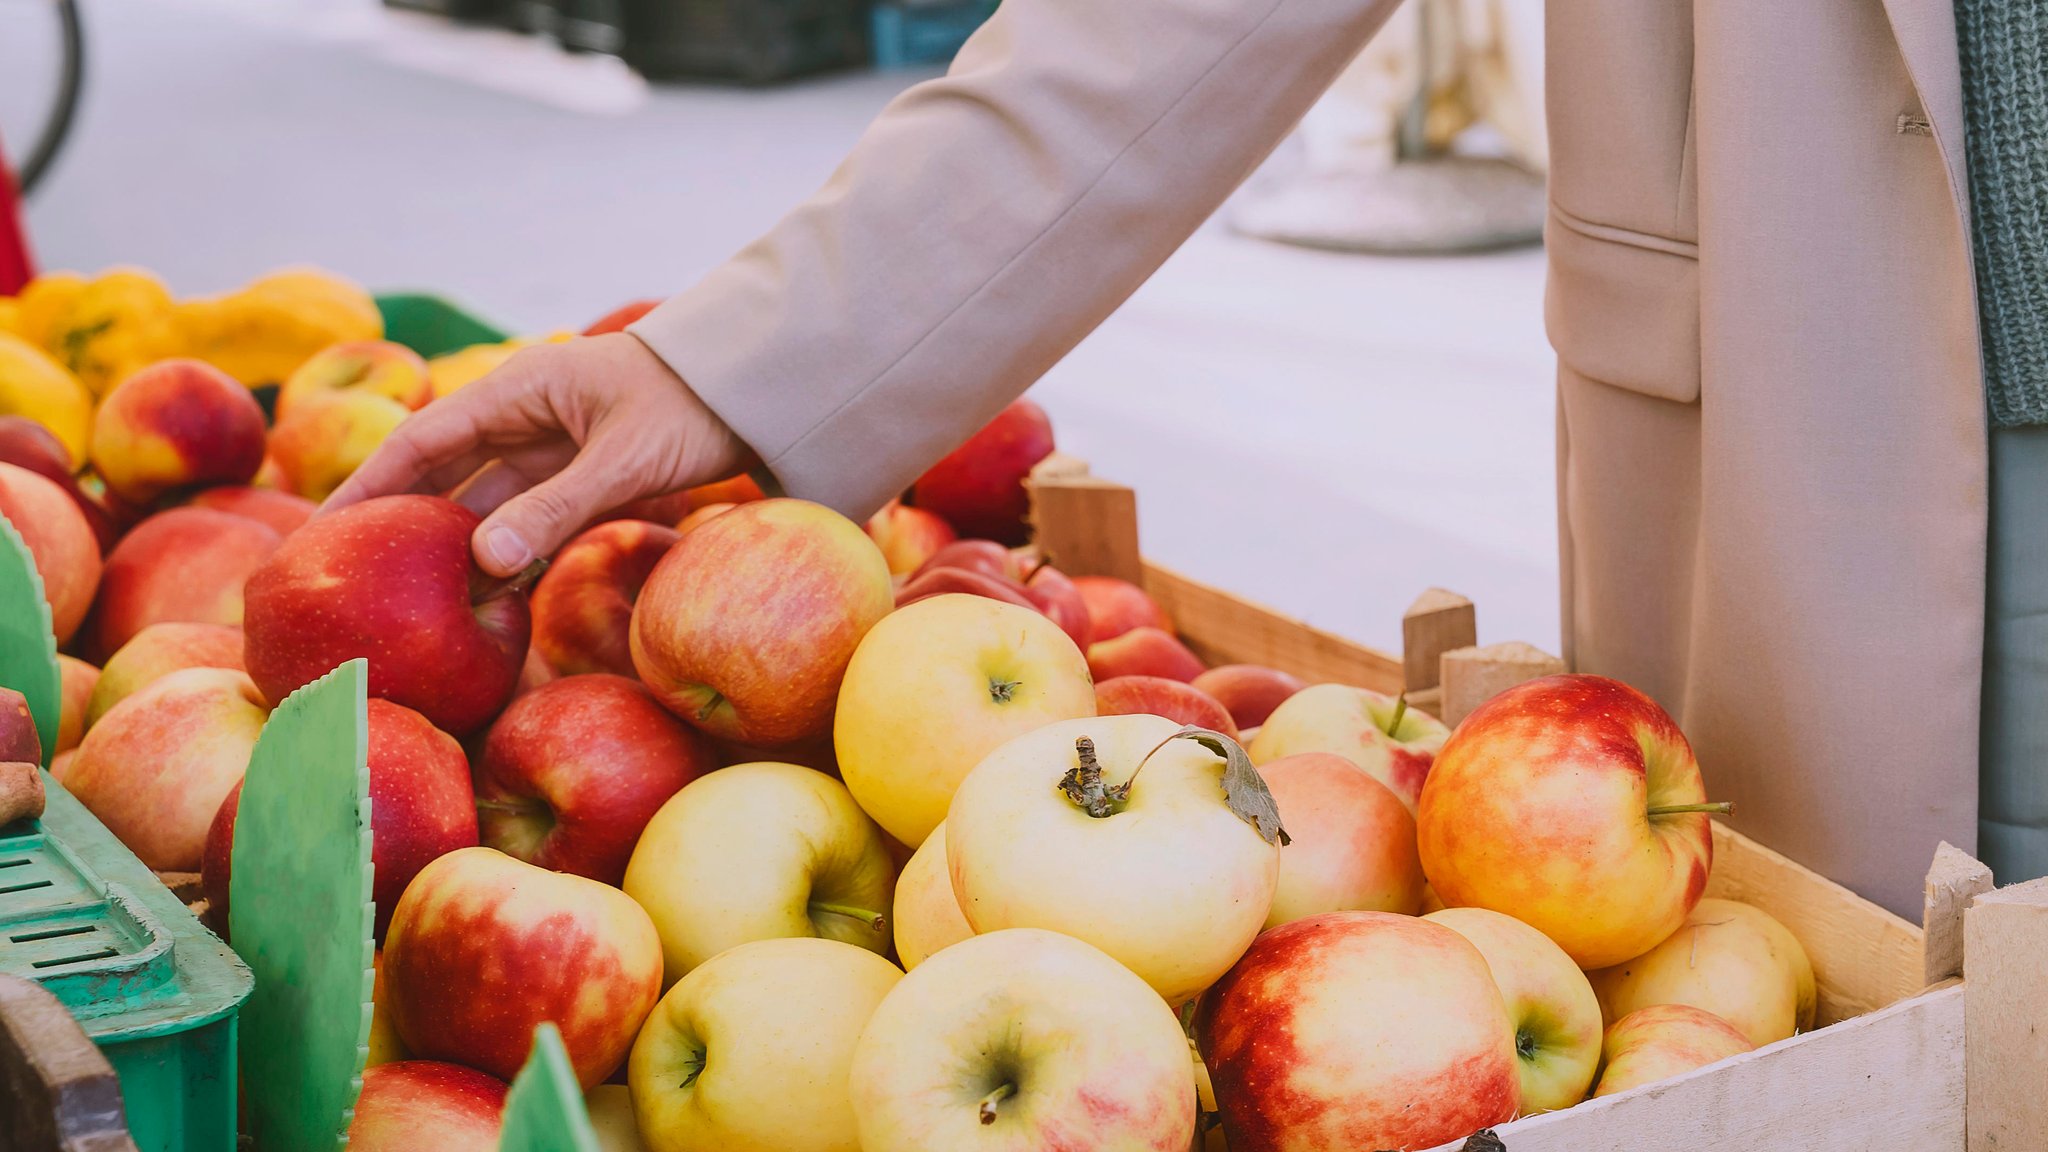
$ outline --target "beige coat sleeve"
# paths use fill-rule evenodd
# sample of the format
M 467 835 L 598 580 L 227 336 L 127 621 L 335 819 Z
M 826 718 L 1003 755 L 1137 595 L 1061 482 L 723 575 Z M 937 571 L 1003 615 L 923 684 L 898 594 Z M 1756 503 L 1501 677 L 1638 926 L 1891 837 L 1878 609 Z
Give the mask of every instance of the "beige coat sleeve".
M 863 518 L 1035 381 L 1128 297 L 1270 152 L 1384 20 L 1399 0 L 1008 0 L 962 51 L 947 76 L 909 89 L 882 113 L 824 188 L 733 259 L 640 321 L 633 329 L 755 450 L 788 492 Z

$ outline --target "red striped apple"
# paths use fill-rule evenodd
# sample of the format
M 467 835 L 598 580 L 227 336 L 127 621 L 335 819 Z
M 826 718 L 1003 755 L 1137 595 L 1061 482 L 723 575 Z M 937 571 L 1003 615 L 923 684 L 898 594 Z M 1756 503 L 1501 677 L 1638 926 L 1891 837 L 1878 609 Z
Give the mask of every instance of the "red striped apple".
M 188 503 L 192 506 L 243 516 L 267 525 L 281 536 L 289 535 L 307 522 L 318 507 L 313 502 L 301 496 L 275 489 L 249 486 L 228 486 L 206 489 L 194 495 Z
M 1758 1047 L 1813 1029 L 1816 1006 L 1816 983 L 1809 958 L 1800 943 L 1783 924 L 1758 908 L 1731 900 L 1705 898 L 1694 907 L 1681 929 L 1645 954 L 1589 974 L 1607 1020 L 1615 1021 L 1641 1008 L 1659 1004 L 1685 1004 L 1711 1012 L 1735 1026 Z
M 1698 765 L 1682 732 L 1657 703 L 1623 683 L 1602 677 L 1567 675 L 1528 681 L 1492 698 L 1466 718 L 1438 755 L 1422 792 L 1417 831 L 1425 874 L 1446 905 L 1487 907 L 1523 920 L 1557 942 L 1584 969 L 1602 968 L 1639 956 L 1678 930 L 1703 893 L 1713 853 L 1709 810 Z
M 144 627 L 106 661 L 87 704 L 84 721 L 88 729 L 117 703 L 170 672 L 193 667 L 221 668 L 242 671 L 243 637 L 240 628 L 224 625 L 183 622 L 161 622 Z
M 128 532 L 108 555 L 89 632 L 93 651 L 109 657 L 147 626 L 165 621 L 238 626 L 244 622 L 246 582 L 279 548 L 281 537 L 267 525 L 246 517 L 199 507 L 178 507 L 148 517 Z
M 1028 399 L 1017 399 L 914 482 L 911 502 L 944 518 L 963 535 L 994 540 L 1006 544 L 1023 544 L 1030 535 L 1026 519 L 1030 503 L 1024 483 L 1032 468 L 1054 450 L 1053 430 L 1043 409 Z
M 1413 812 L 1435 758 L 1450 732 L 1439 720 L 1396 699 L 1366 689 L 1322 683 L 1290 696 L 1267 717 L 1247 747 L 1255 763 L 1262 765 L 1286 756 L 1307 752 L 1329 752 L 1345 757 L 1385 785 Z
M 638 681 L 599 673 L 554 680 L 515 700 L 492 726 L 476 766 L 476 800 L 482 843 L 544 868 L 586 876 L 615 886 L 620 883 L 642 830 L 671 795 L 716 766 L 710 743 L 662 709 Z
M 665 993 L 634 1044 L 628 1075 L 642 1138 L 653 1152 L 860 1152 L 847 1081 L 857 1041 L 877 1006 L 904 974 L 873 952 L 837 941 L 782 937 L 745 943 L 720 954 L 690 972 Z
M 1705 1010 L 1685 1005 L 1657 1005 L 1637 1010 L 1613 1024 L 1607 1031 L 1603 1050 L 1603 1070 L 1592 1094 L 1597 1099 L 1670 1078 L 1755 1049 L 1737 1027 Z
M 51 611 L 53 632 L 60 643 L 68 641 L 84 620 L 102 580 L 102 560 L 98 541 L 84 514 L 65 491 L 48 478 L 12 464 L 0 463 L 0 515 L 21 535 L 44 586 L 44 594 Z
M 461 1065 L 429 1060 L 410 1060 L 373 1065 L 365 1070 L 346 1141 L 347 1152 L 417 1152 L 426 1141 L 437 1152 L 497 1152 L 508 1088 L 503 1080 Z
M 1187 1152 L 1195 1132 L 1196 1100 L 1185 1039 L 1173 1014 L 1147 985 L 1102 952 L 1073 938 L 1046 931 L 1014 929 L 974 937 L 934 955 L 899 981 L 873 1013 L 854 1051 L 849 1083 L 861 1148 L 894 1152 L 1047 1152 L 1058 1149 L 1116 1152 Z
M 1175 739 L 1182 726 L 1156 716 L 1111 716 L 1052 723 L 1009 741 L 988 755 L 961 783 L 946 817 L 948 865 L 965 917 L 978 933 L 1025 926 L 1063 932 L 1101 948 L 1178 1006 L 1208 986 L 1242 954 L 1266 920 L 1279 873 L 1280 847 L 1226 804 L 1224 757 L 1192 740 Z
M 1424 918 L 1463 935 L 1484 955 L 1514 1026 L 1519 1064 L 1521 1111 L 1524 1115 L 1567 1108 L 1585 1099 L 1599 1067 L 1603 1029 L 1600 1005 L 1586 976 L 1556 944 L 1536 930 L 1511 917 L 1476 907 L 1437 910 Z
M 911 580 L 940 569 L 963 569 L 1002 580 L 1020 583 L 1027 574 L 1017 556 L 1010 548 L 989 539 L 960 539 L 943 544 L 909 574 Z
M 916 571 L 941 548 L 955 540 L 956 534 L 952 526 L 937 514 L 892 500 L 866 521 L 864 529 L 881 550 L 893 576 L 905 577 Z
M 577 1078 L 585 1090 L 605 1080 L 625 1057 L 661 989 L 661 943 L 647 914 L 626 895 L 597 881 L 535 867 L 486 847 L 452 851 L 429 864 L 409 884 L 392 917 L 383 957 L 394 1024 L 407 1049 L 423 1058 L 452 1060 L 507 1079 L 517 1073 L 532 1049 L 534 1029 L 545 1020 L 556 1023 Z
M 1074 577 L 1074 583 L 1089 613 L 1094 641 L 1110 640 L 1136 627 L 1152 627 L 1171 634 L 1175 631 L 1172 620 L 1159 604 L 1137 584 L 1114 577 L 1089 575 Z
M 1219 702 L 1184 682 L 1153 676 L 1131 675 L 1102 680 L 1096 686 L 1096 711 L 1098 715 L 1151 715 L 1162 716 L 1180 723 L 1218 731 L 1235 739 L 1240 735 L 1230 715 Z
M 1237 964 L 1203 996 L 1196 1018 L 1196 1039 L 1211 1075 L 1229 1147 L 1235 1152 L 1323 1152 L 1334 1149 L 1425 1149 L 1513 1119 L 1520 1093 L 1514 1029 L 1484 957 L 1464 937 L 1438 924 L 1384 912 L 1340 912 L 1293 922 L 1263 934 Z
M 832 734 L 843 780 L 864 809 L 899 842 L 915 847 L 943 820 L 959 783 L 976 764 L 1007 741 L 1053 721 L 1094 715 L 1095 695 L 1081 653 L 1057 626 L 1035 611 L 972 595 L 947 595 L 921 601 L 892 613 L 871 631 L 850 662 Z
M 1292 839 L 1280 852 L 1280 879 L 1265 926 L 1270 927 L 1334 911 L 1372 910 L 1413 915 L 1420 910 L 1424 880 L 1417 850 L 1414 819 L 1390 790 L 1343 758 L 1330 753 L 1303 753 L 1270 762 L 1260 767 Z
M 1232 664 L 1209 668 L 1192 681 L 1193 686 L 1221 702 L 1239 727 L 1247 730 L 1261 726 L 1279 705 L 1307 687 L 1306 683 L 1289 673 L 1260 665 Z
M 790 498 L 746 503 L 696 528 L 667 553 L 645 583 L 632 617 L 631 652 L 640 677 L 670 711 L 718 739 L 769 747 L 801 743 L 828 733 L 842 678 L 861 638 L 894 607 L 889 572 L 880 552 L 856 524 L 822 506 Z
M 369 500 L 317 519 L 290 537 L 246 583 L 245 662 L 254 681 L 274 701 L 355 657 L 369 659 L 369 693 L 417 710 L 443 732 L 462 738 L 486 724 L 510 698 L 527 654 L 530 622 L 525 595 L 485 577 L 471 559 L 470 538 L 480 520 L 474 513 L 448 499 L 404 494 Z
M 676 531 L 659 524 L 636 520 L 614 520 L 589 528 L 562 548 L 535 587 L 531 598 L 533 646 L 562 676 L 595 672 L 636 677 L 630 649 L 632 609 L 655 566 L 680 537 Z
M 890 918 L 897 958 L 906 970 L 912 969 L 936 952 L 974 935 L 955 895 L 947 865 L 944 829 L 942 822 L 911 855 L 898 877 Z
M 1176 637 L 1159 629 L 1147 626 L 1132 629 L 1112 639 L 1094 641 L 1086 651 L 1091 674 L 1099 681 L 1132 675 L 1155 676 L 1189 683 L 1207 669 L 1206 665 Z

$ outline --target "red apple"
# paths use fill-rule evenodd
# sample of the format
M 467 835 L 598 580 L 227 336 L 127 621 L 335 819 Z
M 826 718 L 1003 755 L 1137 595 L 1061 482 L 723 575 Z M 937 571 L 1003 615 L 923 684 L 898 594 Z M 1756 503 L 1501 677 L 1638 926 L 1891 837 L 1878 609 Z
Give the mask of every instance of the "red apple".
M 103 577 L 99 544 L 88 521 L 69 495 L 56 482 L 24 468 L 0 462 L 0 514 L 23 538 L 42 583 L 52 617 L 52 628 L 59 643 L 68 641 L 83 621 Z
M 161 622 L 143 628 L 107 660 L 87 702 L 83 722 L 88 729 L 122 700 L 168 674 L 185 668 L 206 667 L 242 671 L 243 636 L 239 627 L 187 622 Z
M 42 758 L 42 747 L 39 732 L 25 697 L 16 690 L 0 687 L 0 763 L 26 763 L 40 765 Z
M 513 694 L 515 699 L 559 678 L 559 675 L 537 649 L 530 646 Z
M 208 926 L 225 940 L 229 937 L 229 883 L 232 845 L 242 781 L 238 780 L 221 803 L 209 825 L 203 842 L 200 869 L 202 890 L 208 902 L 207 918 Z
M 346 1142 L 347 1152 L 417 1152 L 425 1146 L 437 1152 L 497 1152 L 508 1088 L 505 1081 L 461 1065 L 429 1060 L 407 1060 L 365 1068 Z
M 111 656 L 148 625 L 161 622 L 185 622 L 235 626 L 243 623 L 245 583 L 276 552 L 281 537 L 268 526 L 248 518 L 206 508 L 174 508 L 149 517 L 130 531 L 108 556 L 90 632 L 92 651 Z
M 60 673 L 60 719 L 55 754 L 61 754 L 77 746 L 84 733 L 89 702 L 101 675 L 101 668 L 61 652 L 58 657 Z
M 1072 580 L 1051 565 L 1040 565 L 1029 576 L 1024 585 L 1025 593 L 1042 612 L 1062 628 L 1085 653 L 1093 639 L 1092 625 L 1086 604 Z
M 416 352 L 404 346 L 381 340 L 355 340 L 332 344 L 308 358 L 282 383 L 276 396 L 275 409 L 280 421 L 316 397 L 348 392 L 372 394 L 392 400 L 410 411 L 424 407 L 435 396 L 427 365 Z
M 956 538 L 954 528 L 937 514 L 892 500 L 867 521 L 865 530 L 881 549 L 893 576 L 906 576 L 916 571 L 938 550 Z
M 226 486 L 202 490 L 189 501 L 190 505 L 242 516 L 264 523 L 282 536 L 287 536 L 307 522 L 318 507 L 313 501 L 291 493 L 268 488 L 245 486 Z
M 1216 699 L 1227 708 L 1241 729 L 1260 727 L 1280 704 L 1307 686 L 1305 682 L 1289 673 L 1268 667 L 1248 664 L 1231 664 L 1210 668 L 1192 681 L 1193 685 Z
M 44 476 L 59 486 L 75 503 L 93 531 L 102 553 L 112 548 L 120 533 L 109 513 L 81 489 L 75 476 L 68 450 L 43 424 L 24 416 L 0 414 L 0 463 L 12 464 Z
M 961 534 L 1020 545 L 1030 537 L 1026 517 L 1030 506 L 1024 482 L 1033 467 L 1055 449 L 1051 425 L 1043 409 L 1029 399 L 1018 399 L 918 479 L 913 486 L 912 503 L 946 518 Z
M 1098 681 L 1128 675 L 1146 675 L 1190 682 L 1206 670 L 1206 664 L 1173 635 L 1156 628 L 1147 626 L 1130 630 L 1109 640 L 1100 640 L 1091 644 L 1086 651 L 1091 672 Z
M 675 530 L 679 537 L 691 531 L 717 516 L 739 505 L 728 503 L 718 503 L 705 505 L 691 510 L 676 522 Z
M 1549 936 L 1585 969 L 1603 968 L 1642 955 L 1679 929 L 1703 894 L 1713 856 L 1710 811 L 1698 764 L 1679 726 L 1653 700 L 1625 684 L 1599 676 L 1570 675 L 1535 679 L 1502 692 L 1470 714 L 1442 747 L 1421 789 L 1417 826 L 1423 868 L 1446 905 L 1483 907 L 1515 917 Z
M 1112 639 L 1134 628 L 1148 626 L 1170 633 L 1175 630 L 1171 619 L 1152 597 L 1136 584 L 1114 577 L 1089 575 L 1074 578 L 1074 583 L 1086 606 L 1090 617 L 1094 640 L 1098 642 Z
M 1260 767 L 1292 840 L 1281 849 L 1280 879 L 1267 920 L 1268 928 L 1312 916 L 1339 911 L 1379 911 L 1413 915 L 1420 912 L 1425 881 L 1417 849 L 1414 817 L 1394 793 L 1341 755 L 1311 752 L 1282 758 Z
M 541 867 L 619 885 L 641 832 L 656 810 L 687 783 L 717 766 L 711 745 L 663 709 L 637 680 L 601 674 L 572 676 L 548 684 L 515 701 L 492 726 L 475 772 L 482 843 Z
M 1292 922 L 1261 934 L 1238 963 L 1203 996 L 1196 1018 L 1196 1040 L 1211 1076 L 1229 1146 L 1240 1152 L 1324 1152 L 1331 1149 L 1425 1149 L 1513 1120 L 1518 1107 L 1519 1075 L 1515 1030 L 1484 956 L 1457 932 L 1426 920 L 1380 912 L 1339 912 Z
M 582 332 L 582 336 L 593 336 L 622 331 L 658 306 L 662 301 L 658 299 L 642 299 L 623 305 L 595 321 Z
M 752 475 L 745 473 L 686 490 L 681 495 L 688 510 L 718 503 L 742 504 L 766 499 L 766 494 Z
M 910 573 L 910 579 L 914 580 L 938 569 L 959 569 L 971 571 L 993 578 L 1021 583 L 1026 574 L 1014 553 L 1007 547 L 987 539 L 963 539 L 944 544 L 937 549 L 920 565 Z
M 1754 1044 L 1735 1025 L 1712 1013 L 1689 1005 L 1667 1004 L 1641 1008 L 1616 1021 L 1607 1030 L 1603 1042 L 1601 1074 L 1591 1093 L 1596 1099 L 1673 1077 L 1754 1050 Z
M 266 434 L 263 412 L 248 388 L 208 363 L 190 359 L 162 360 L 127 377 L 105 396 L 95 414 L 91 440 L 91 461 L 111 492 L 132 503 L 146 505 L 172 490 L 224 484 L 247 484 L 263 464 Z
M 621 1063 L 662 988 L 662 945 L 648 914 L 625 893 L 587 878 L 538 868 L 486 847 L 454 851 L 428 864 L 407 888 L 393 915 L 382 958 L 393 1024 L 408 1051 L 423 1057 L 456 1061 L 508 1079 L 517 1073 L 531 1052 L 534 1030 L 543 1021 L 555 1021 L 579 1083 L 586 1090 L 602 1082 Z
M 1158 715 L 1185 725 L 1193 725 L 1221 732 L 1235 739 L 1239 733 L 1229 714 L 1218 702 L 1184 682 L 1159 677 L 1132 675 L 1100 680 L 1095 687 L 1098 715 Z
M 662 525 L 638 520 L 614 520 L 586 530 L 563 547 L 535 588 L 531 599 L 533 647 L 562 675 L 604 672 L 625 676 L 635 675 L 628 638 L 634 604 L 655 565 L 679 539 L 679 533 Z
M 968 594 L 1001 601 L 1039 612 L 1039 605 L 1013 580 L 989 575 L 965 568 L 940 567 L 930 569 L 906 582 L 895 594 L 895 606 L 900 608 L 930 597 L 951 594 Z
M 369 658 L 369 693 L 414 708 L 445 733 L 463 736 L 485 725 L 506 704 L 519 678 L 528 648 L 530 621 L 525 595 L 480 573 L 471 560 L 470 538 L 480 519 L 463 506 L 437 496 L 403 495 L 372 499 L 317 519 L 290 537 L 248 581 L 245 659 L 251 675 L 267 696 L 276 701 L 353 657 Z
M 717 739 L 778 747 L 813 740 L 829 732 L 834 704 L 847 665 L 862 635 L 893 608 L 890 577 L 880 552 L 858 526 L 821 505 L 778 498 L 750 503 L 717 517 L 681 539 L 658 564 L 643 589 L 632 619 L 632 655 L 638 672 L 666 708 Z

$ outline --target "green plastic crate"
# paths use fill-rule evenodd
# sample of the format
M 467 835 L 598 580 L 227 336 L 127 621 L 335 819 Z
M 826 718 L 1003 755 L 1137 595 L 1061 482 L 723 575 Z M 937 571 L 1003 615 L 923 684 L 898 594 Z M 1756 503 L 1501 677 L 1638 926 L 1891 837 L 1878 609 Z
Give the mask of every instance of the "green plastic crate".
M 499 343 L 511 338 L 509 334 L 441 297 L 423 293 L 378 294 L 375 299 L 383 318 L 386 339 L 410 348 L 426 359 L 478 344 Z

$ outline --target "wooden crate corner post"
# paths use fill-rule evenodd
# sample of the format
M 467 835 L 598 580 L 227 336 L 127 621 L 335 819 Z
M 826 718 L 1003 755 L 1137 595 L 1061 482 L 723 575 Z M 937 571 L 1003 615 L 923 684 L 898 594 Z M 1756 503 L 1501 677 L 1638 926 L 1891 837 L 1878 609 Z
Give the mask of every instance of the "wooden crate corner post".
M 2048 1047 L 2048 929 L 2048 877 L 1975 896 L 1964 917 L 1965 1001 L 1966 1128 L 1969 1152 L 2009 1152 L 2048 1148 Z
M 1090 575 L 1111 576 L 1142 585 L 1145 581 L 1145 566 L 1140 552 L 1135 490 L 1092 476 L 1083 461 L 1056 453 L 1035 466 L 1026 484 L 1030 500 L 1029 516 L 1039 554 L 1069 576 Z
M 1441 657 L 1442 709 L 1440 719 L 1454 727 L 1481 704 L 1501 692 L 1529 680 L 1566 672 L 1564 661 L 1532 645 L 1520 642 L 1508 642 L 1482 647 L 1463 647 L 1444 652 Z
M 1442 716 L 1441 657 L 1446 652 L 1476 644 L 1476 610 L 1471 599 L 1441 588 L 1430 588 L 1419 596 L 1404 613 L 1402 623 L 1402 652 L 1403 690 L 1411 705 L 1435 715 Z

